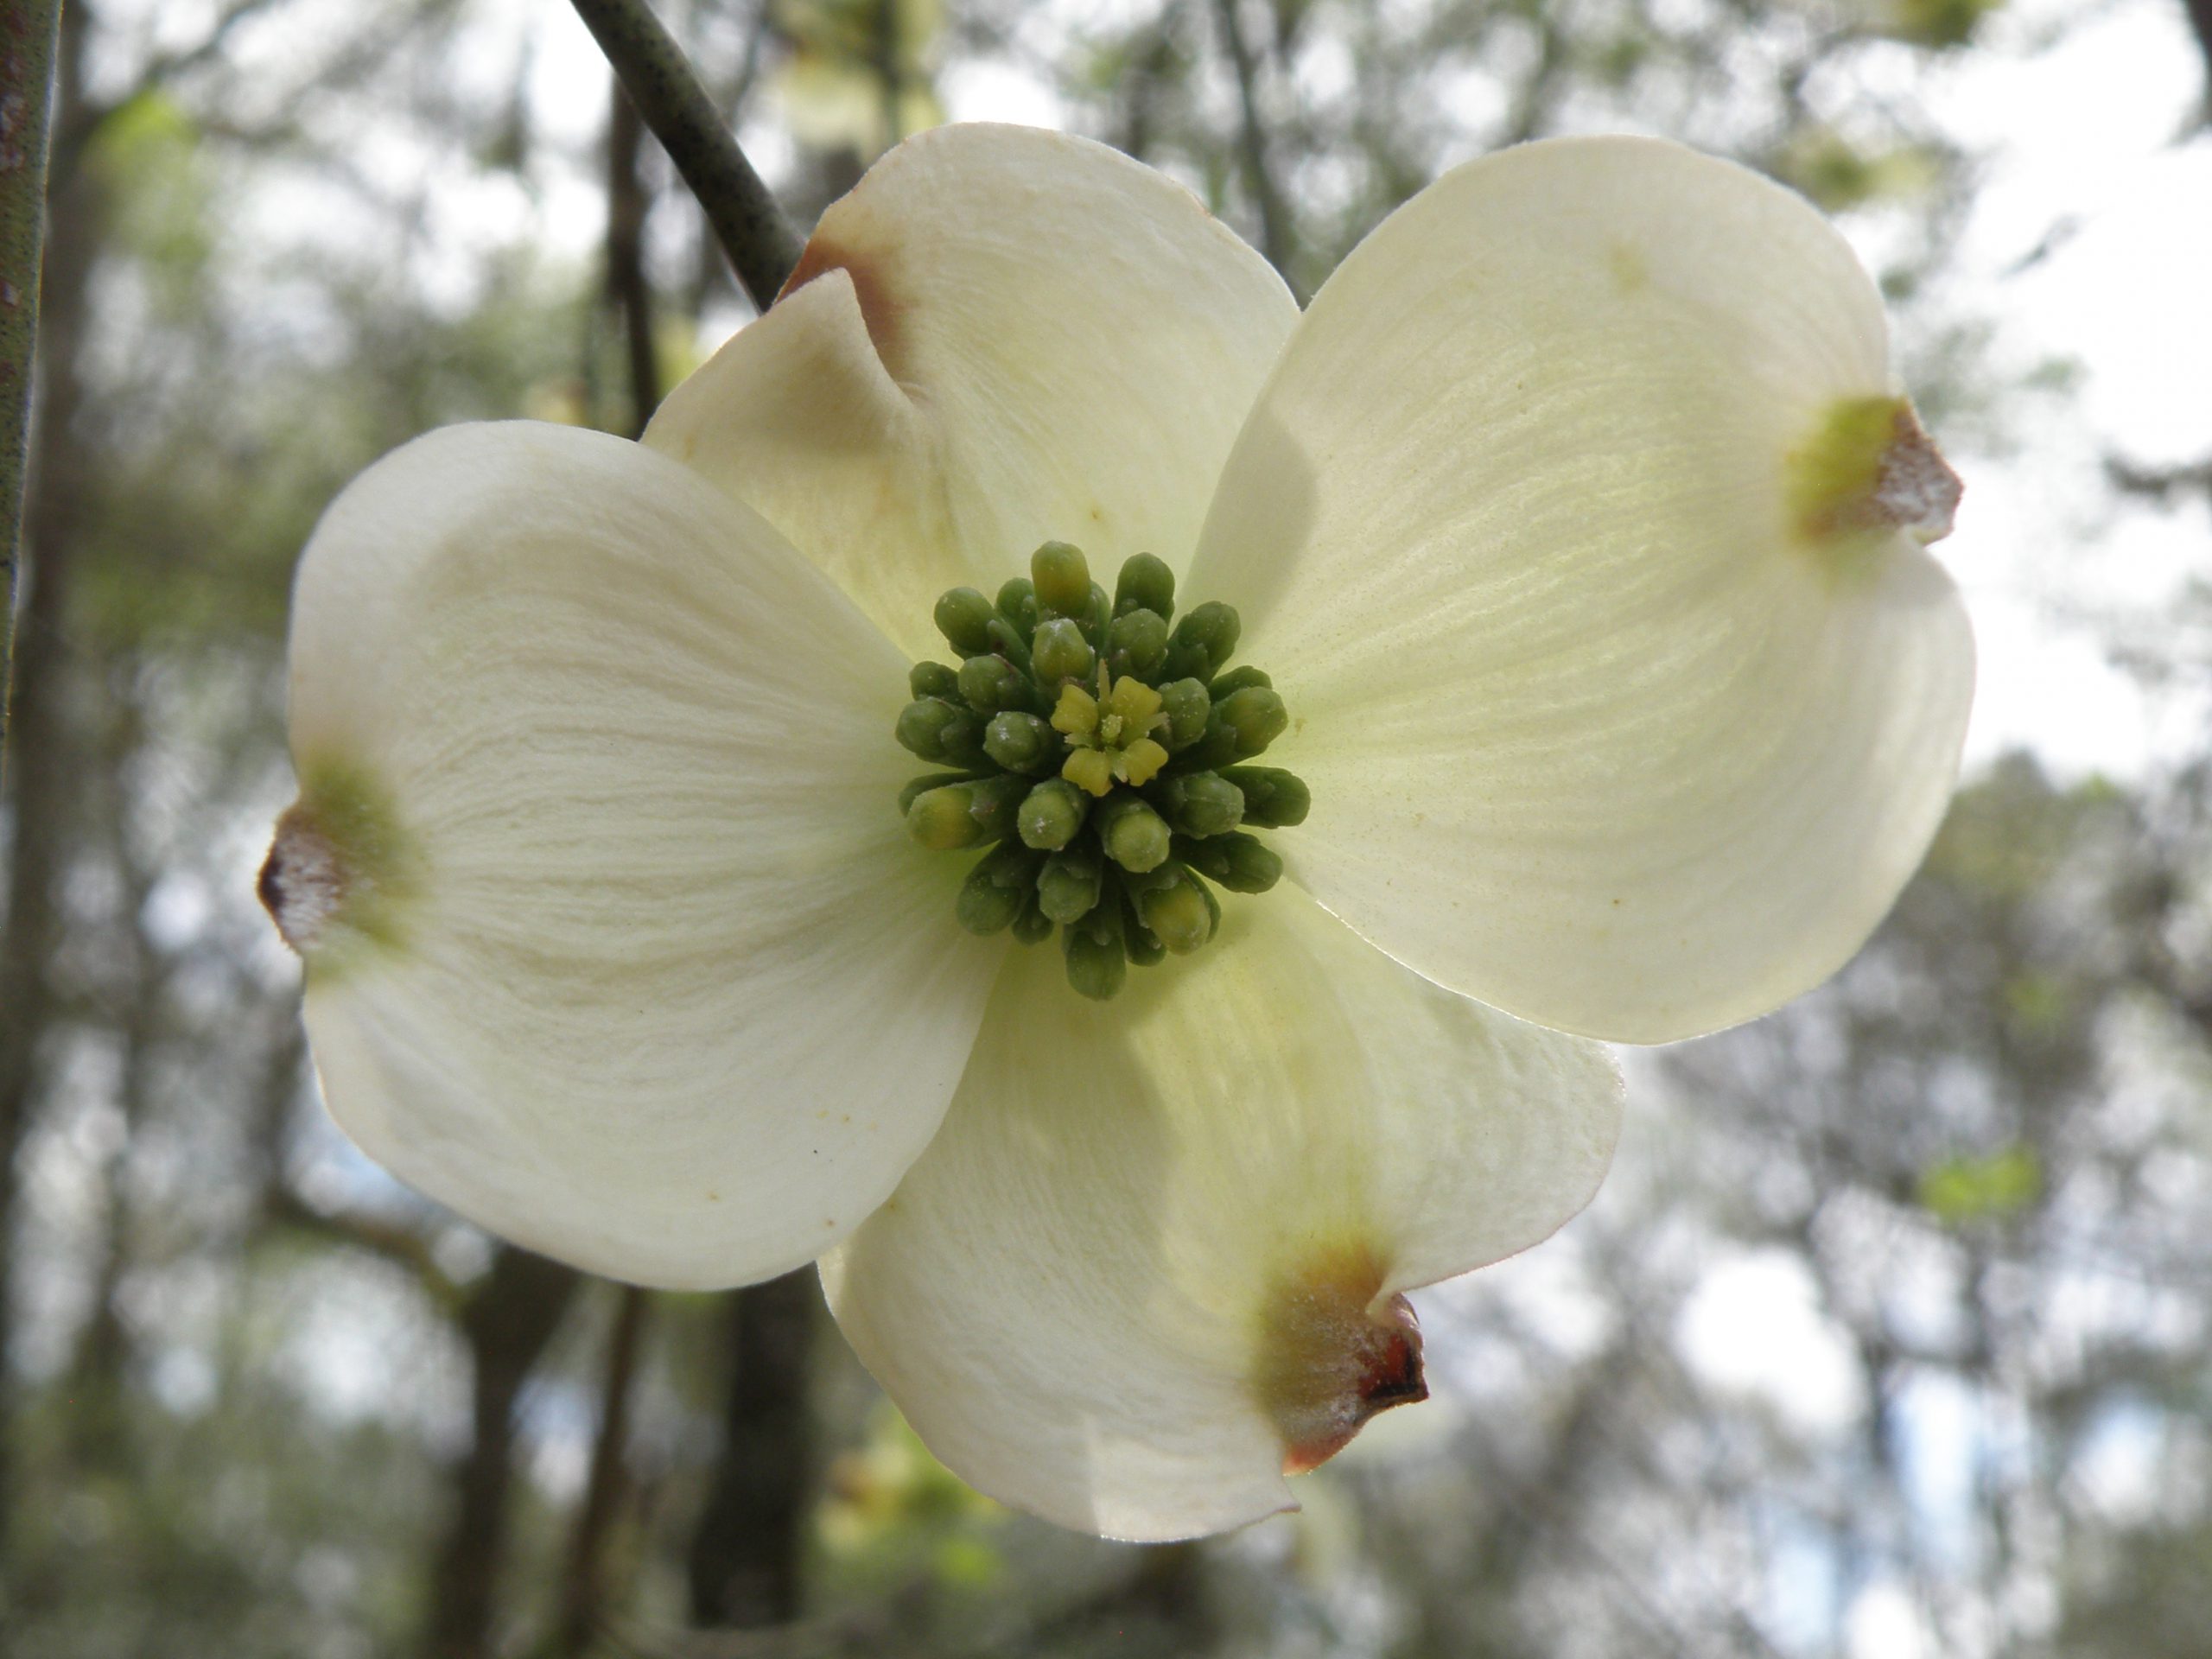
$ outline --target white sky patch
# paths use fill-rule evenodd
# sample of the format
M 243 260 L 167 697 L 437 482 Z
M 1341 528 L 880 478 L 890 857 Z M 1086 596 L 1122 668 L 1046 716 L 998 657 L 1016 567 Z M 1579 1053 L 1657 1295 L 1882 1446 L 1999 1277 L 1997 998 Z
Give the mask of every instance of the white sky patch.
M 1687 1365 L 1715 1387 L 1754 1395 L 1786 1421 L 1809 1433 L 1838 1433 L 1855 1422 L 1866 1406 L 1860 1379 L 1844 1336 L 1820 1309 L 1815 1282 L 1800 1260 L 1777 1251 L 1761 1251 L 1723 1262 L 1710 1271 L 1688 1300 L 1675 1332 L 1676 1345 Z
M 1971 1547 L 1978 1478 L 1985 1452 L 1986 1402 L 1974 1387 L 1953 1373 L 1924 1370 L 1911 1376 L 1897 1391 L 1893 1408 L 1902 1451 L 1901 1478 L 1916 1519 L 1940 1556 L 1963 1566 Z
M 341 1258 L 302 1271 L 287 1288 L 282 1341 L 283 1362 L 305 1395 L 325 1414 L 344 1423 L 372 1420 L 422 1430 L 437 1445 L 452 1447 L 466 1445 L 468 1388 L 466 1363 L 455 1333 L 425 1312 L 418 1289 L 400 1272 Z
M 1785 1516 L 1778 1519 L 1768 1546 L 1767 1573 L 1759 1601 L 1761 1625 L 1785 1655 L 1823 1652 L 1836 1625 L 1842 1567 L 1832 1540 L 1812 1525 Z
M 2167 1414 L 2139 1403 L 2123 1402 L 2101 1414 L 2086 1433 L 2068 1471 L 2070 1484 L 2094 1510 L 2110 1522 L 2121 1525 L 2140 1525 L 2157 1518 L 2170 1483 L 2170 1425 Z
M 1938 1659 L 1938 1648 L 1924 1618 L 1908 1591 L 1895 1583 L 1878 1581 L 1867 1586 L 1853 1599 L 1846 1620 L 1846 1650 L 1851 1659 Z
M 1065 112 L 1057 97 L 1039 79 L 1003 61 L 971 57 L 950 62 L 938 78 L 938 94 L 948 114 L 955 120 L 1001 122 L 1033 126 L 1056 127 L 1064 125 Z
M 544 25 L 531 28 L 531 118 L 544 131 L 587 153 L 601 145 L 606 128 L 612 73 L 588 30 L 569 6 L 537 6 L 532 0 L 500 0 L 534 23 L 542 16 Z
M 2212 333 L 2200 321 L 2212 285 L 2212 143 L 2175 145 L 2202 93 L 2203 71 L 2177 6 L 2140 0 L 2078 25 L 2056 50 L 2035 52 L 2035 37 L 2069 9 L 2043 0 L 2002 16 L 1991 40 L 1945 87 L 1944 125 L 1988 157 L 1955 280 L 1959 293 L 1997 321 L 1999 359 L 2021 365 L 2060 358 L 2079 365 L 2078 385 L 2040 406 L 2008 410 L 2022 448 L 2005 461 L 1966 458 L 1969 488 L 1957 535 L 1940 550 L 1967 594 L 1981 644 L 1980 689 L 1968 747 L 1970 760 L 2027 745 L 2063 771 L 2138 774 L 2202 737 L 2196 711 L 2158 703 L 2105 659 L 2099 628 L 2108 611 L 2157 611 L 2184 575 L 2212 566 L 2212 515 L 2124 507 L 2113 518 L 2101 468 L 2110 451 L 2153 466 L 2212 454 Z

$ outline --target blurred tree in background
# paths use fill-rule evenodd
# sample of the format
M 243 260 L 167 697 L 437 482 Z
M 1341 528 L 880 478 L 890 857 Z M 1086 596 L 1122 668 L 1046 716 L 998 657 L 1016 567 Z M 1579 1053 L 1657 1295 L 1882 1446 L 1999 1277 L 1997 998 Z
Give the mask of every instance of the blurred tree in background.
M 524 414 L 634 431 L 664 389 L 747 314 L 691 207 L 555 0 L 106 0 L 67 8 L 9 800 L 0 1047 L 0 1656 L 35 1658 L 1111 1654 L 1464 1656 L 2202 1656 L 2212 1625 L 2212 750 L 2120 785 L 2010 758 L 1975 779 L 1891 924 L 1839 982 L 1778 1017 L 1639 1063 L 1628 1146 L 1599 1205 L 1541 1253 L 1423 1297 L 1437 1395 L 1300 1485 L 1306 1513 L 1206 1544 L 1138 1548 L 1079 1539 L 999 1510 L 937 1468 L 835 1339 L 808 1274 L 729 1296 L 641 1294 L 493 1243 L 365 1166 L 321 1113 L 296 1021 L 297 976 L 250 896 L 268 824 L 290 793 L 281 737 L 285 582 L 315 512 L 376 454 L 441 422 Z M 1458 159 L 1522 137 L 1610 126 L 1666 132 L 1764 168 L 1843 217 L 1897 305 L 1906 378 L 1955 451 L 2001 452 L 2013 412 L 2062 380 L 1998 351 L 1991 297 L 1954 279 L 1981 166 L 1923 88 L 1973 54 L 2064 51 L 2064 27 L 2015 22 L 1996 0 L 1136 0 L 1109 7 L 987 0 L 690 0 L 664 10 L 803 225 L 895 138 L 963 107 L 958 89 L 1017 83 L 1065 121 L 1185 179 L 1308 295 L 1377 219 Z M 2204 690 L 2202 634 L 2167 626 L 2114 640 L 2168 684 Z M 2203 465 L 2148 467 L 2114 454 L 2113 489 L 2186 502 Z

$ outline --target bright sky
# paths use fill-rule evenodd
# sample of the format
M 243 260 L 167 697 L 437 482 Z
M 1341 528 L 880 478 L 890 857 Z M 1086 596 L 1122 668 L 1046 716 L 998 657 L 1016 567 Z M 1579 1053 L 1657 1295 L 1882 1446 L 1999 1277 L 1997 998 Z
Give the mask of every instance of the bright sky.
M 2082 369 L 2073 393 L 2024 406 L 2016 457 L 1968 461 L 1969 492 L 1946 558 L 1967 592 L 1981 642 L 1982 677 L 1970 751 L 1982 758 L 2007 745 L 2030 744 L 2067 768 L 2131 772 L 2202 736 L 2203 708 L 2155 703 L 2104 662 L 2094 620 L 2114 607 L 2154 616 L 2183 574 L 2212 575 L 2212 518 L 2198 502 L 2169 513 L 2133 507 L 2105 523 L 2101 467 L 2108 446 L 2142 464 L 2177 463 L 2212 456 L 2212 327 L 2205 326 L 2205 296 L 2212 294 L 2212 138 L 2176 145 L 2203 86 L 2203 73 L 2176 0 L 2130 0 L 2078 29 L 2060 48 L 2036 57 L 2018 50 L 2059 7 L 2047 1 L 1999 20 L 1995 51 L 1974 54 L 1942 91 L 1945 120 L 1991 158 L 1967 239 L 1962 281 L 1984 289 L 2004 361 L 2068 357 Z M 2008 275 L 2055 231 L 2060 238 L 2047 258 Z

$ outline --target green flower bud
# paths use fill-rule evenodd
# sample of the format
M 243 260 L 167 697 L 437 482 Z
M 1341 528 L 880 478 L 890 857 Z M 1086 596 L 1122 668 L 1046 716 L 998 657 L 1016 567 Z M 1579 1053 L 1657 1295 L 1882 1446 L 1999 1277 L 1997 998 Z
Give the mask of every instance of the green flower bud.
M 973 783 L 932 787 L 914 798 L 906 813 L 907 831 L 917 842 L 932 850 L 945 851 L 978 844 L 985 836 L 971 813 Z
M 1170 723 L 1160 740 L 1173 753 L 1185 749 L 1205 734 L 1212 706 L 1205 684 L 1196 678 L 1182 678 L 1160 687 L 1165 713 Z
M 1137 899 L 1138 913 L 1144 925 L 1166 949 L 1177 954 L 1189 954 L 1211 940 L 1217 920 L 1201 884 L 1185 870 L 1170 865 L 1177 879 L 1149 887 Z
M 1046 860 L 1036 881 L 1037 899 L 1044 914 L 1053 921 L 1072 925 L 1098 905 L 1104 874 L 1098 858 L 1086 848 L 1055 853 Z
M 990 601 L 975 588 L 963 587 L 949 590 L 938 600 L 934 612 L 935 624 L 958 654 L 964 658 L 987 652 L 991 648 L 987 627 L 994 614 Z
M 1302 780 L 1290 772 L 1274 767 L 1239 766 L 1218 774 L 1241 791 L 1244 798 L 1243 821 L 1248 824 L 1263 828 L 1294 827 L 1304 822 L 1310 808 L 1312 794 Z
M 1087 560 L 1080 550 L 1065 542 L 1047 542 L 1039 546 L 1031 557 L 1031 570 L 1034 595 L 1041 614 L 1080 618 L 1087 613 L 1090 601 L 1091 579 Z
M 1153 791 L 1153 798 L 1167 822 L 1179 833 L 1198 837 L 1217 835 L 1236 829 L 1245 815 L 1244 798 L 1239 788 L 1216 773 L 1208 772 L 1172 777 Z
M 894 731 L 899 745 L 926 761 L 963 765 L 982 755 L 980 723 L 970 711 L 943 699 L 932 697 L 912 702 L 901 711 Z
M 902 818 L 909 813 L 915 800 L 922 794 L 933 789 L 976 781 L 971 774 L 962 772 L 937 772 L 917 777 L 903 787 L 898 798 L 898 809 Z
M 1140 608 L 1115 618 L 1108 630 L 1108 651 L 1109 664 L 1116 677 L 1132 674 L 1148 683 L 1165 663 L 1170 640 L 1166 622 L 1156 612 Z
M 1187 772 L 1211 771 L 1217 772 L 1238 759 L 1236 731 L 1221 720 L 1217 714 L 1210 711 L 1209 725 L 1201 739 L 1178 756 L 1177 762 L 1179 770 Z
M 1103 803 L 1093 815 L 1100 840 L 1108 857 L 1125 869 L 1140 874 L 1156 869 L 1170 855 L 1171 836 L 1167 825 L 1147 803 L 1133 794 L 1117 793 Z
M 1116 896 L 1102 903 L 1080 921 L 1067 927 L 1063 934 L 1066 970 L 1071 985 L 1081 995 L 1095 1000 L 1107 1000 L 1117 994 L 1125 981 L 1127 966 L 1121 902 Z
M 1096 664 L 1096 654 L 1075 620 L 1066 618 L 1052 618 L 1040 623 L 1033 639 L 1033 664 L 1037 681 L 1050 689 L 1071 679 L 1085 682 L 1090 677 Z
M 1039 607 L 1033 585 L 1027 577 L 1014 577 L 1003 584 L 996 596 L 995 609 L 1018 632 L 1025 642 L 1033 634 L 1039 617 Z
M 1214 702 L 1220 702 L 1236 691 L 1249 687 L 1272 688 L 1272 679 L 1268 674 L 1255 665 L 1246 664 L 1231 670 L 1216 677 L 1209 686 L 1209 694 Z
M 988 936 L 1012 926 L 1029 902 L 1040 855 L 1014 843 L 1005 843 L 978 862 L 967 878 L 956 901 L 956 914 L 962 925 L 973 933 Z
M 1139 553 L 1123 563 L 1117 582 L 1113 611 L 1117 617 L 1141 608 L 1150 610 L 1166 620 L 1173 615 L 1175 582 L 1173 572 L 1164 562 L 1150 553 Z
M 963 660 L 912 664 L 907 682 L 913 699 L 897 721 L 897 741 L 940 769 L 910 780 L 897 797 L 911 836 L 924 847 L 982 853 L 959 888 L 956 913 L 963 928 L 1038 944 L 1059 929 L 1070 982 L 1084 996 L 1108 998 L 1121 989 L 1128 970 L 1196 950 L 1218 933 L 1222 909 L 1208 879 L 1241 892 L 1263 892 L 1281 879 L 1281 859 L 1241 828 L 1296 824 L 1311 806 L 1306 785 L 1287 771 L 1236 764 L 1259 753 L 1287 728 L 1287 715 L 1267 674 L 1254 667 L 1224 668 L 1241 632 L 1237 612 L 1223 603 L 1199 604 L 1175 620 L 1175 579 L 1164 561 L 1143 553 L 1123 563 L 1110 598 L 1076 546 L 1047 541 L 1033 555 L 1030 575 L 1003 583 L 993 602 L 971 588 L 956 588 L 939 597 L 935 620 Z
M 1023 907 L 1012 924 L 1012 931 L 1014 938 L 1024 945 L 1033 945 L 1050 937 L 1054 930 L 1054 923 L 1042 911 L 1033 889 L 1027 896 Z
M 1281 858 L 1255 837 L 1240 830 L 1201 840 L 1179 837 L 1173 848 L 1176 855 L 1198 873 L 1236 893 L 1255 893 L 1269 890 L 1281 876 L 1282 864 Z
M 1262 753 L 1288 726 L 1288 715 L 1281 697 L 1266 687 L 1249 686 L 1232 691 L 1227 697 L 1215 703 L 1210 727 L 1217 724 L 1233 733 L 1236 758 L 1249 758 Z
M 1194 873 L 1189 873 L 1188 879 L 1190 885 L 1197 890 L 1208 912 L 1210 920 L 1207 937 L 1209 941 L 1218 933 L 1222 918 L 1222 910 L 1218 900 L 1209 886 Z
M 984 839 L 1003 839 L 1015 836 L 1018 811 L 1033 784 L 1029 779 L 1015 775 L 1001 774 L 980 779 L 967 786 L 972 792 L 969 812 L 982 830 Z
M 906 812 L 908 832 L 918 842 L 934 850 L 951 850 L 1011 835 L 1018 806 L 1030 786 L 1027 779 L 1001 775 L 928 789 L 914 797 Z
M 992 654 L 968 658 L 958 672 L 959 694 L 977 711 L 986 715 L 1001 709 L 1019 709 L 1035 712 L 1037 699 L 1028 677 L 1001 656 Z
M 1176 626 L 1164 671 L 1175 677 L 1191 677 L 1211 681 L 1231 655 L 1241 631 L 1241 621 L 1235 609 L 1217 601 L 1207 601 L 1187 613 Z
M 1065 753 L 1061 738 L 1044 720 L 1031 713 L 1007 709 L 995 715 L 984 730 L 983 747 L 989 760 L 1009 771 L 1034 774 L 1058 766 Z
M 954 697 L 957 693 L 957 671 L 940 663 L 929 661 L 914 664 L 910 671 L 909 682 L 911 695 L 917 699 Z
M 1032 672 L 1031 654 L 1027 637 L 1003 618 L 995 615 L 988 625 L 988 631 L 993 652 L 1010 663 L 1025 677 Z
M 1103 653 L 1107 646 L 1109 631 L 1112 619 L 1111 601 L 1104 588 L 1096 582 L 1090 584 L 1089 602 L 1084 618 L 1084 634 L 1093 646 Z
M 1132 966 L 1145 968 L 1158 965 L 1167 955 L 1166 948 L 1155 935 L 1147 929 L 1138 918 L 1130 900 L 1125 896 L 1123 919 L 1123 945 Z
M 1080 832 L 1088 814 L 1090 797 L 1065 779 L 1052 778 L 1035 785 L 1027 795 L 1017 814 L 1018 834 L 1025 845 L 1042 850 L 1056 850 L 1065 847 Z

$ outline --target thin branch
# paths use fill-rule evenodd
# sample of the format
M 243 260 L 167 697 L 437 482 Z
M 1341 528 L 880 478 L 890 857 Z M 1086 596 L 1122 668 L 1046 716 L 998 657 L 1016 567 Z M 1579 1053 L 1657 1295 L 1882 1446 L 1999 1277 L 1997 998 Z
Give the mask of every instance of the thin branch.
M 44 232 L 44 203 L 60 0 L 11 0 L 0 17 L 0 547 L 4 547 L 4 606 L 0 607 L 0 777 L 3 777 L 17 584 L 28 458 L 28 444 Z
M 82 100 L 71 118 L 57 126 L 52 137 L 49 163 L 49 194 L 73 178 L 86 151 L 109 122 L 143 99 L 162 90 L 168 83 L 219 59 L 237 28 L 283 0 L 233 0 L 200 39 L 189 47 L 156 56 L 147 62 L 128 86 L 104 101 Z
M 2212 459 L 2171 467 L 2145 467 L 2118 456 L 2107 456 L 2104 466 L 2108 480 L 2116 491 L 2164 505 L 2177 495 L 2201 493 L 2212 499 Z
M 135 97 L 211 61 L 223 52 L 235 29 L 257 14 L 284 0 L 234 0 L 217 18 L 207 33 L 191 47 L 160 55 L 148 64 L 133 92 Z
M 1256 63 L 1243 31 L 1237 0 L 1216 0 L 1216 13 L 1222 37 L 1235 74 L 1240 101 L 1240 159 L 1260 219 L 1262 253 L 1287 283 L 1292 283 L 1290 266 L 1296 246 L 1286 203 L 1274 176 L 1264 127 L 1258 107 Z
M 767 309 L 798 260 L 800 241 L 723 122 L 682 51 L 643 0 L 571 0 L 640 112 L 700 204 L 745 289 L 760 311 Z
M 437 1262 L 431 1243 L 410 1228 L 358 1211 L 318 1210 L 287 1186 L 273 1185 L 264 1193 L 264 1216 L 272 1224 L 320 1236 L 375 1255 L 405 1270 L 442 1308 L 450 1308 L 462 1301 L 462 1291 Z
M 413 1278 L 442 1311 L 449 1313 L 463 1302 L 463 1290 L 437 1262 L 430 1242 L 405 1224 L 353 1210 L 324 1210 L 309 1204 L 287 1179 L 283 1152 L 287 1124 L 300 1095 L 308 1050 L 305 1030 L 296 1003 L 283 1008 L 281 1028 L 268 1040 L 253 1096 L 257 1144 L 269 1149 L 261 1179 L 260 1225 L 321 1236 L 391 1262 Z
M 643 264 L 644 232 L 652 200 L 637 168 L 644 132 L 635 105 L 617 80 L 613 93 L 607 142 L 607 292 L 623 331 L 629 380 L 632 436 L 641 434 L 662 396 L 653 325 L 651 289 Z

